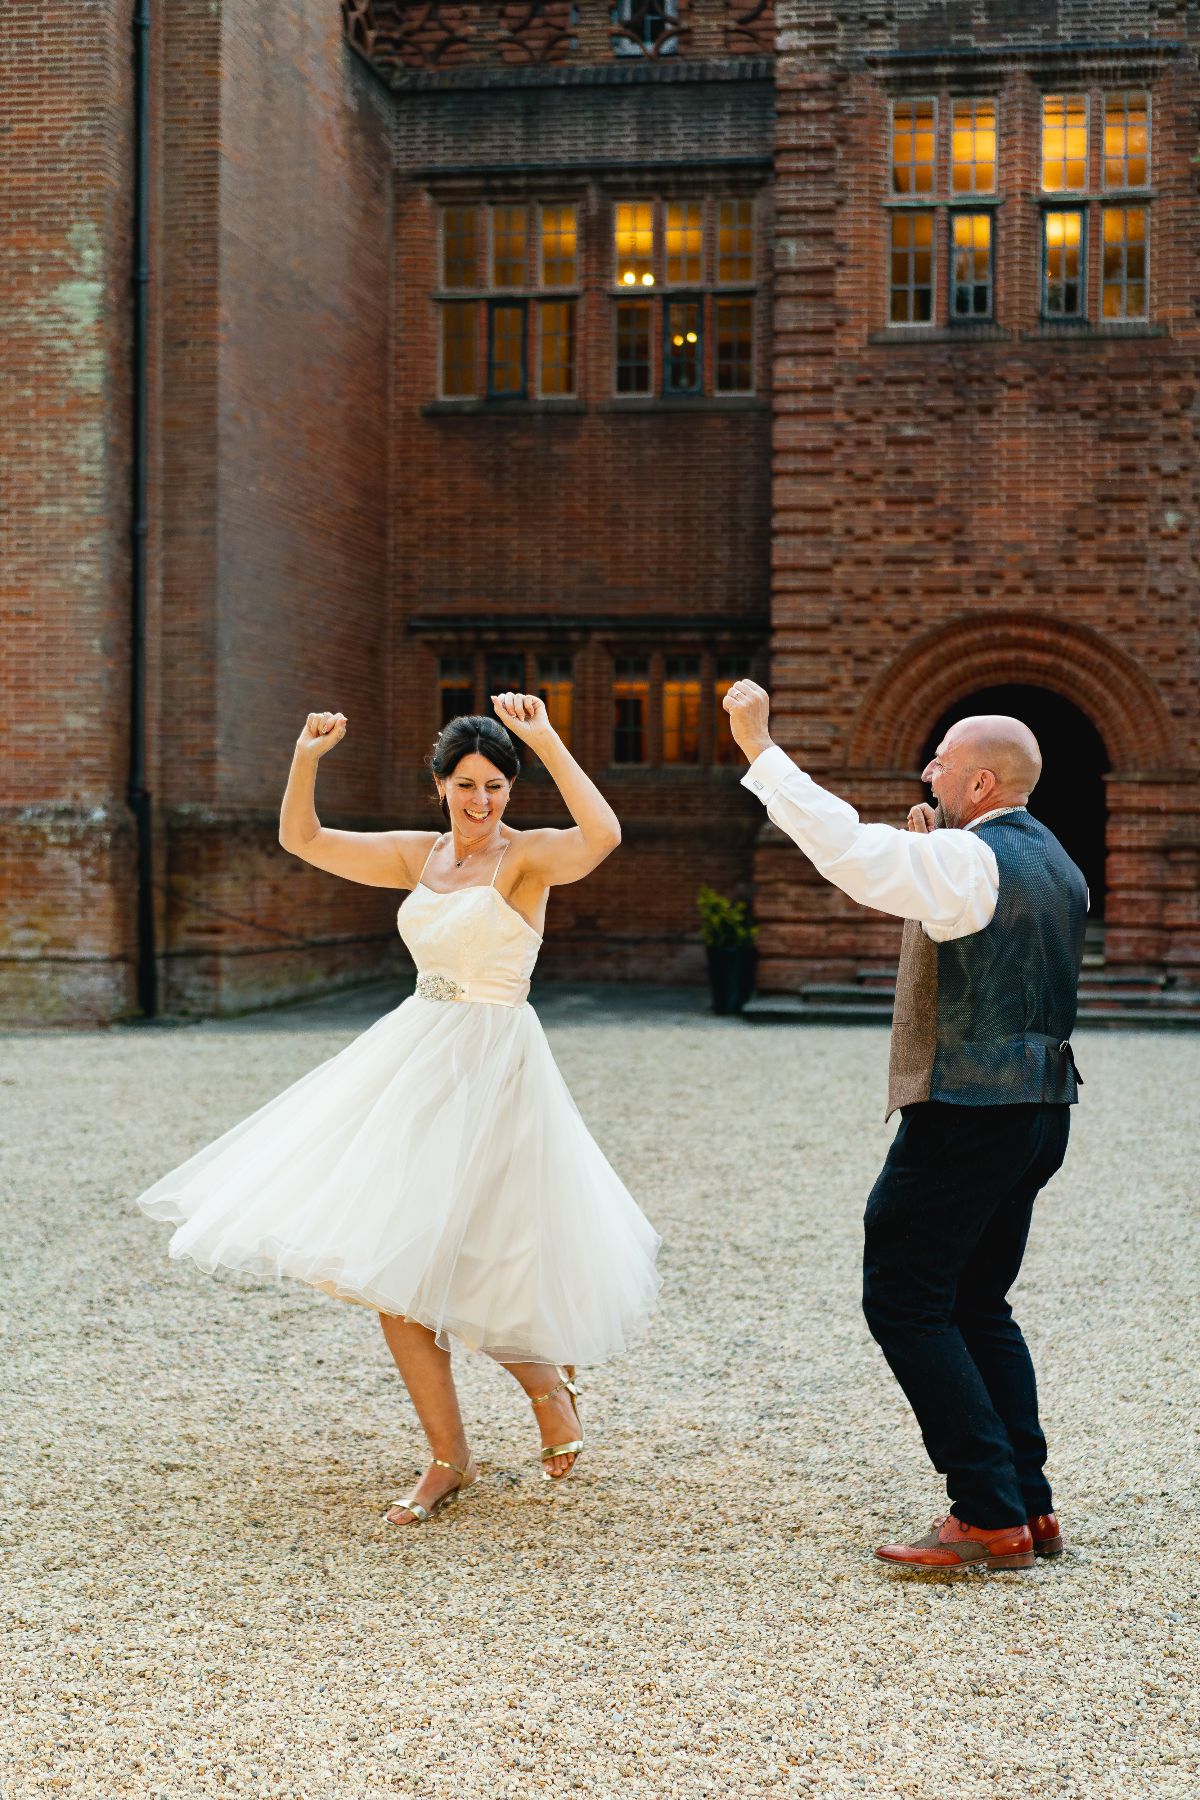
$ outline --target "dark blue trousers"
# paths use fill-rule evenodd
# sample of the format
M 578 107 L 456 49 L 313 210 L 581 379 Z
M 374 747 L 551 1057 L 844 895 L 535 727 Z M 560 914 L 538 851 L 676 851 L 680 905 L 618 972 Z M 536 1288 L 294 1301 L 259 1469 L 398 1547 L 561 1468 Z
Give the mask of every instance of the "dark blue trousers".
M 1069 1107 L 1062 1105 L 963 1106 L 929 1102 L 904 1108 L 901 1122 L 866 1207 L 863 1306 L 867 1323 L 916 1415 L 928 1455 L 945 1477 L 952 1510 L 963 1522 L 994 1530 L 1052 1510 L 1052 1495 L 1043 1472 L 1047 1451 L 1039 1422 L 1035 1376 L 1030 1355 L 1006 1298 L 1022 1263 L 1036 1195 L 1063 1163 L 1069 1132 Z

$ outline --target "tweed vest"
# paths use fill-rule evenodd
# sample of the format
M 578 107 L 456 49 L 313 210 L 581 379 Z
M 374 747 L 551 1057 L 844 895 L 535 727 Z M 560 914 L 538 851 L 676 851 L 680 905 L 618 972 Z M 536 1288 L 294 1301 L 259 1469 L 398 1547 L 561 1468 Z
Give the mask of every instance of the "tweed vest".
M 916 921 L 905 922 L 893 1017 L 887 1116 L 900 1107 L 932 1099 L 962 1105 L 1076 1102 L 1079 1082 L 1069 1041 L 1076 1019 L 1078 983 L 1087 913 L 1087 889 L 1083 876 L 1050 831 L 1025 810 L 1012 811 L 979 826 L 978 835 L 991 846 L 998 864 L 999 888 L 995 914 L 985 929 L 950 942 L 934 943 Z

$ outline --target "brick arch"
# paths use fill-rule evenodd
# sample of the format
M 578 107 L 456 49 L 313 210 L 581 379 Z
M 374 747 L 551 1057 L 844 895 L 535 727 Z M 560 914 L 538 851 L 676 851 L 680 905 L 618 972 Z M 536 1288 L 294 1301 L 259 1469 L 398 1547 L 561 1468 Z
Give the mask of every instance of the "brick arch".
M 1093 722 L 1103 739 L 1114 772 L 1166 770 L 1174 765 L 1170 720 L 1152 682 L 1133 660 L 1090 629 L 1021 614 L 993 614 L 940 627 L 909 647 L 870 686 L 859 709 L 850 737 L 848 763 L 855 768 L 897 770 L 915 766 L 929 731 L 951 706 L 977 689 L 1011 683 L 1042 687 L 1072 702 Z

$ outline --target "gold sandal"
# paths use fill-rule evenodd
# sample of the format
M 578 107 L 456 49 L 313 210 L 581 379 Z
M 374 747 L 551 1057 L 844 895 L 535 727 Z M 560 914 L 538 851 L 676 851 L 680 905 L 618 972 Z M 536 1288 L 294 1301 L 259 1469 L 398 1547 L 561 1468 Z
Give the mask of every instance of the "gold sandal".
M 390 1524 L 400 1524 L 388 1516 L 393 1510 L 402 1509 L 410 1513 L 415 1522 L 424 1523 L 443 1506 L 457 1497 L 465 1486 L 473 1484 L 472 1469 L 476 1467 L 473 1457 L 468 1457 L 468 1463 L 465 1469 L 439 1458 L 434 1457 L 431 1465 L 446 1468 L 457 1474 L 460 1479 L 442 1495 L 428 1509 L 411 1499 L 395 1499 L 385 1508 L 384 1521 Z
M 579 1390 L 575 1383 L 575 1367 L 567 1364 L 560 1372 L 564 1378 L 559 1383 L 542 1395 L 529 1397 L 532 1406 L 537 1407 L 565 1391 L 571 1396 L 571 1402 L 578 1424 L 579 1416 L 577 1401 Z M 539 1456 L 543 1464 L 559 1456 L 571 1455 L 577 1460 L 585 1445 L 582 1436 L 572 1442 L 544 1447 Z M 544 1479 L 555 1480 L 564 1478 L 575 1466 L 575 1462 L 561 1475 L 552 1475 L 549 1470 L 543 1469 Z

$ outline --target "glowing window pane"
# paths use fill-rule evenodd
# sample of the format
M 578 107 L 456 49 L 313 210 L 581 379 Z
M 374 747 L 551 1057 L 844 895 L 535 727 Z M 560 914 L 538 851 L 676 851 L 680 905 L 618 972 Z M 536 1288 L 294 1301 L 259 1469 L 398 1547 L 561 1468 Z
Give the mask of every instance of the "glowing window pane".
M 577 208 L 573 204 L 542 207 L 540 218 L 541 248 L 541 282 L 546 287 L 571 287 L 577 284 Z
M 573 666 L 569 657 L 539 657 L 537 661 L 537 690 L 546 707 L 549 721 L 567 747 L 571 747 L 573 724 Z
M 524 206 L 501 206 L 492 208 L 492 285 L 496 288 L 521 288 L 525 286 L 527 275 L 526 210 Z
M 1085 316 L 1086 303 L 1084 214 L 1077 211 L 1048 211 L 1043 219 L 1043 314 L 1048 318 L 1081 318 Z
M 615 284 L 624 287 L 646 287 L 654 285 L 654 206 L 650 201 L 617 202 L 614 211 Z
M 667 658 L 664 672 L 663 699 L 663 734 L 662 757 L 664 764 L 698 764 L 700 760 L 700 717 L 701 687 L 699 658 Z
M 933 193 L 935 182 L 936 138 L 936 101 L 930 99 L 898 100 L 893 105 L 892 128 L 892 190 L 894 194 L 915 197 Z
M 700 201 L 668 202 L 666 209 L 666 280 L 676 284 L 701 282 L 703 269 L 703 207 Z
M 1146 92 L 1105 95 L 1104 124 L 1104 186 L 1109 189 L 1140 187 L 1147 185 L 1149 157 L 1149 100 Z
M 996 170 L 996 103 L 993 98 L 953 101 L 951 145 L 951 186 L 954 193 L 984 193 L 994 191 Z
M 700 302 L 671 302 L 665 309 L 664 392 L 671 394 L 694 394 L 700 391 L 703 361 Z
M 975 214 L 954 213 L 951 224 L 951 314 L 958 319 L 987 319 L 992 315 L 992 219 L 989 213 Z
M 452 719 L 475 711 L 474 681 L 473 663 L 471 657 L 440 658 L 438 667 L 439 709 L 439 723 L 442 727 Z
M 1082 192 L 1087 186 L 1087 165 L 1088 107 L 1085 95 L 1048 95 L 1043 97 L 1042 145 L 1042 188 L 1050 192 Z
M 1148 219 L 1144 208 L 1117 208 L 1105 208 L 1103 220 L 1102 313 L 1107 320 L 1140 319 L 1146 317 L 1147 299 L 1147 241 Z

